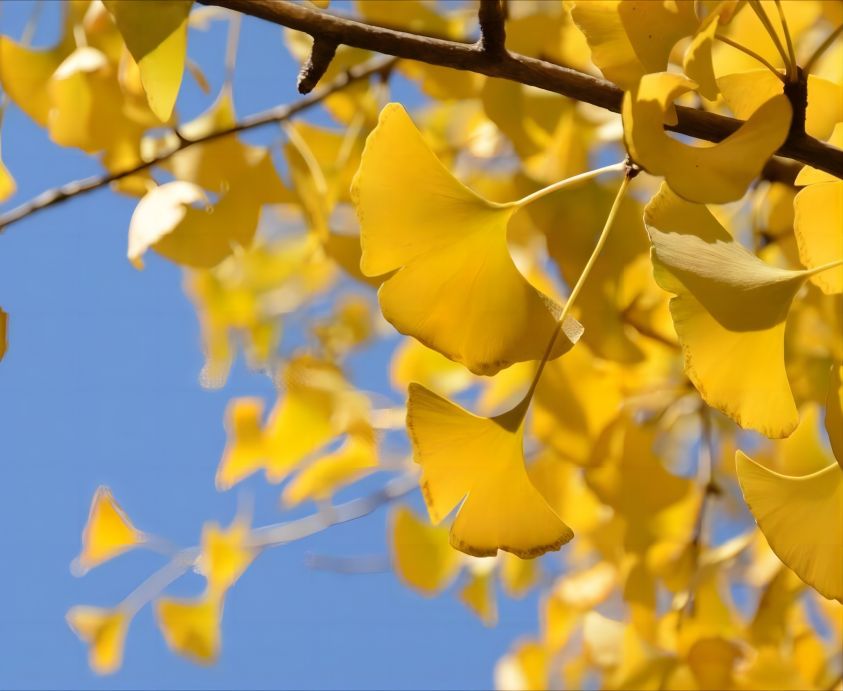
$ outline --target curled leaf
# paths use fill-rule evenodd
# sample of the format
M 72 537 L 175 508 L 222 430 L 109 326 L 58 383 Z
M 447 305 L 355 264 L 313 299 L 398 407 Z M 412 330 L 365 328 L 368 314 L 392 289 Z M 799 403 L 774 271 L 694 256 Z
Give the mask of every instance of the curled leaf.
M 764 164 L 787 138 L 792 112 L 788 99 L 782 94 L 765 101 L 738 130 L 719 143 L 694 146 L 682 143 L 669 136 L 663 127 L 674 100 L 681 95 L 697 88 L 697 84 L 677 74 L 665 72 L 645 75 L 624 97 L 622 113 L 626 146 L 632 159 L 653 175 L 661 175 L 676 193 L 689 201 L 723 203 L 739 199 L 745 192 L 750 182 L 758 176 Z

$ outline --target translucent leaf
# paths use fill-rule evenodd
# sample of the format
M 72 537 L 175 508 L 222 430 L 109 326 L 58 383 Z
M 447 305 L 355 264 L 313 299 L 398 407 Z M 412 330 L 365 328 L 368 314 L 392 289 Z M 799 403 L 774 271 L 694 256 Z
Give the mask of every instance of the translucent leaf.
M 447 528 L 440 526 L 431 526 L 417 517 L 413 511 L 405 506 L 399 506 L 391 515 L 389 527 L 392 560 L 395 571 L 401 580 L 424 595 L 431 596 L 441 592 L 452 583 L 460 569 L 462 559 L 459 553 L 450 545 Z
M 92 500 L 87 522 L 82 534 L 82 549 L 75 562 L 83 572 L 108 560 L 144 542 L 146 538 L 143 533 L 137 530 L 116 501 L 107 487 L 99 486 L 96 491 Z
M 825 425 L 832 451 L 839 465 L 843 468 L 843 366 L 835 363 L 832 367 L 832 374 L 827 395 Z
M 125 639 L 130 619 L 129 614 L 121 609 L 108 609 L 86 606 L 74 606 L 67 612 L 66 619 L 69 625 L 76 635 L 89 646 L 89 664 L 92 670 L 98 674 L 111 674 L 117 671 L 122 665 Z
M 813 183 L 799 191 L 794 200 L 794 231 L 801 261 L 809 270 L 835 262 L 841 262 L 841 266 L 815 274 L 811 279 L 825 294 L 838 294 L 843 292 L 843 214 L 843 181 Z
M 704 143 L 697 146 L 682 143 L 669 136 L 662 127 L 673 101 L 682 94 L 697 88 L 697 84 L 675 73 L 646 74 L 624 97 L 623 108 L 624 135 L 627 149 L 635 162 L 654 175 L 661 175 L 676 193 L 689 201 L 723 203 L 741 198 L 751 181 L 757 177 L 766 162 L 787 137 L 792 111 L 787 98 L 782 95 L 775 96 L 764 102 L 736 132 L 717 144 Z
M 490 419 L 476 416 L 419 385 L 410 384 L 407 423 L 414 450 L 414 459 L 422 468 L 421 486 L 431 520 L 438 524 L 463 500 L 451 529 L 451 545 L 473 556 L 493 556 L 499 549 L 525 558 L 532 558 L 560 547 L 574 537 L 572 531 L 554 512 L 529 479 L 524 464 L 523 447 L 523 403 L 513 410 Z
M 812 474 L 803 476 L 786 476 L 767 469 L 738 450 L 736 457 L 737 471 L 743 495 L 759 526 L 776 555 L 803 580 L 827 598 L 843 601 L 843 469 L 836 462 Z
M 130 52 L 140 68 L 140 76 L 151 108 L 163 123 L 169 120 L 176 102 L 184 70 L 187 45 L 187 20 L 193 0 L 155 0 L 152 6 L 148 0 L 105 0 L 105 4 L 113 16 Z
M 478 374 L 493 374 L 515 362 L 540 359 L 554 329 L 560 309 L 528 283 L 516 269 L 506 245 L 506 227 L 514 207 L 487 202 L 456 180 L 434 156 L 400 104 L 390 104 L 382 110 L 378 125 L 369 136 L 352 190 L 361 226 L 362 272 L 370 277 L 400 269 L 383 283 L 378 292 L 382 313 L 399 331 L 415 338 Z M 552 356 L 557 357 L 567 350 L 579 336 L 580 326 L 570 318 L 562 328 L 566 337 L 558 340 Z
M 645 73 L 665 71 L 674 44 L 681 38 L 694 33 L 698 24 L 694 11 L 694 3 L 687 0 L 667 0 L 662 2 L 626 0 L 591 0 L 576 3 L 572 12 L 573 19 L 586 36 L 593 60 L 607 78 L 623 88 L 632 88 Z

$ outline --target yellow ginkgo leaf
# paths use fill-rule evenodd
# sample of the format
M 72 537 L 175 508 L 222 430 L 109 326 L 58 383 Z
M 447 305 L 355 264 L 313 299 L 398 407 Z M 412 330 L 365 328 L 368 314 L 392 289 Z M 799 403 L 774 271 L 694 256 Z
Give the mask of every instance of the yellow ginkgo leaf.
M 787 138 L 792 112 L 789 102 L 784 95 L 775 96 L 764 102 L 736 132 L 717 144 L 688 145 L 674 139 L 664 130 L 663 125 L 674 100 L 681 95 L 697 88 L 697 84 L 678 74 L 664 72 L 645 75 L 624 97 L 622 112 L 626 147 L 633 160 L 650 173 L 662 176 L 677 194 L 690 201 L 723 203 L 739 199 L 770 157 Z
M 517 270 L 507 248 L 506 226 L 517 205 L 487 202 L 454 178 L 431 151 L 401 105 L 389 103 L 381 113 L 378 125 L 369 136 L 352 189 L 361 229 L 362 273 L 373 276 L 399 270 L 384 282 L 378 292 L 382 313 L 399 332 L 412 336 L 478 374 L 491 375 L 515 362 L 540 359 L 557 325 L 560 308 L 530 285 Z M 551 358 L 561 355 L 578 339 L 581 329 L 576 321 L 568 318 L 562 328 L 565 338 L 557 339 Z
M 824 182 L 840 182 L 839 178 L 825 171 L 806 165 L 799 172 L 795 181 L 795 185 L 801 186 Z M 835 126 L 828 140 L 828 143 L 839 148 L 843 148 L 843 122 L 839 122 Z
M 220 490 L 226 490 L 265 466 L 268 451 L 262 425 L 262 419 L 264 404 L 260 398 L 237 398 L 230 401 L 226 410 L 226 420 L 227 442 L 216 475 L 216 487 Z
M 719 26 L 718 17 L 713 13 L 707 17 L 700 29 L 694 36 L 685 52 L 683 63 L 684 72 L 689 78 L 697 83 L 699 92 L 704 98 L 712 101 L 716 99 L 719 91 L 712 63 L 712 49 L 715 34 Z
M 195 268 L 212 268 L 234 252 L 235 247 L 248 247 L 254 238 L 263 203 L 281 203 L 280 189 L 274 185 L 275 172 L 270 155 L 266 152 L 258 163 L 233 182 L 231 188 L 213 204 L 204 203 L 199 209 L 195 204 L 207 200 L 202 188 L 192 183 L 178 180 L 154 188 L 143 197 L 136 208 L 130 223 L 128 257 L 137 268 L 143 268 L 142 256 L 149 248 L 178 264 Z
M 86 606 L 74 606 L 66 613 L 66 619 L 70 627 L 79 638 L 89 645 L 89 664 L 92 670 L 98 674 L 110 674 L 117 671 L 122 663 L 125 639 L 130 619 L 129 613 L 118 608 L 108 609 Z
M 506 593 L 514 598 L 520 598 L 527 594 L 537 583 L 541 574 L 538 560 L 526 560 L 509 553 L 500 553 L 497 558 L 500 581 Z
M 52 106 L 47 86 L 54 72 L 75 46 L 70 28 L 75 20 L 76 9 L 66 5 L 65 28 L 63 39 L 55 46 L 48 49 L 35 49 L 19 44 L 7 36 L 0 36 L 0 84 L 9 98 L 40 126 L 46 127 L 49 113 Z
M 585 35 L 590 48 L 593 62 L 600 68 L 606 78 L 625 88 L 632 88 L 645 73 L 665 71 L 670 54 L 674 45 L 679 39 L 694 33 L 699 23 L 694 12 L 694 3 L 687 0 L 667 0 L 663 2 L 653 2 L 649 0 L 590 0 L 576 3 L 571 13 L 574 20 Z
M 173 231 L 185 218 L 190 205 L 209 201 L 201 187 L 191 183 L 178 180 L 154 188 L 147 193 L 138 203 L 133 214 L 129 227 L 127 256 L 136 268 L 143 268 L 142 255 L 159 240 Z
M 449 395 L 459 392 L 471 385 L 473 378 L 463 367 L 414 339 L 406 338 L 395 351 L 390 368 L 390 379 L 393 387 L 403 392 L 411 382 L 416 382 Z
M 101 486 L 96 489 L 90 508 L 87 522 L 83 531 L 81 552 L 75 561 L 82 573 L 144 542 L 146 538 L 144 534 L 136 529 L 112 495 L 107 487 Z
M 229 588 L 235 583 L 258 554 L 248 543 L 251 533 L 247 519 L 238 516 L 225 531 L 217 524 L 212 522 L 205 525 L 202 534 L 202 550 L 198 563 L 198 569 L 205 575 L 210 593 L 221 598 Z
M 685 370 L 705 401 L 728 415 L 743 427 L 756 430 L 771 438 L 788 436 L 798 424 L 798 414 L 785 370 L 784 349 L 785 323 L 793 297 L 810 274 L 806 271 L 791 271 L 767 265 L 732 239 L 707 208 L 681 199 L 664 184 L 645 209 L 645 221 L 652 244 L 656 279 L 663 288 L 676 295 L 669 304 L 674 324 L 685 355 Z
M 832 451 L 839 465 L 843 468 L 843 366 L 836 363 L 832 365 L 832 372 L 827 395 L 825 425 Z
M 105 5 L 113 16 L 128 49 L 140 68 L 140 76 L 150 107 L 163 123 L 169 120 L 176 102 L 184 70 L 187 45 L 187 21 L 193 0 L 155 0 L 152 4 L 147 0 L 105 0 Z
M 841 264 L 837 268 L 821 272 L 810 278 L 825 294 L 836 294 L 843 293 L 843 215 L 843 181 L 837 180 L 833 182 L 822 182 L 809 185 L 799 191 L 794 200 L 794 231 L 801 261 L 809 270 L 835 262 Z
M 749 119 L 757 109 L 770 99 L 783 93 L 783 82 L 768 69 L 765 68 L 723 75 L 717 79 L 717 87 L 735 117 L 744 120 Z M 824 140 L 830 137 L 837 122 L 843 121 L 843 86 L 813 75 L 807 75 L 808 103 L 805 115 L 805 128 L 808 135 Z
M 493 556 L 501 549 L 525 558 L 532 558 L 560 547 L 573 538 L 573 532 L 556 514 L 529 479 L 524 462 L 523 445 L 525 400 L 514 409 L 494 418 L 482 418 L 471 413 L 417 384 L 410 384 L 407 423 L 414 450 L 414 459 L 422 468 L 421 487 L 432 522 L 439 523 L 463 500 L 451 529 L 451 544 L 459 550 L 475 556 Z
M 368 414 L 368 402 L 363 395 L 352 389 L 339 369 L 329 362 L 303 355 L 292 359 L 284 373 L 285 393 L 281 396 L 272 413 L 266 428 L 267 441 L 269 452 L 266 474 L 269 481 L 280 482 L 303 460 L 324 447 L 336 436 L 364 422 Z
M 220 626 L 223 610 L 223 597 L 213 594 L 210 590 L 197 599 L 160 598 L 155 604 L 156 619 L 168 646 L 176 653 L 202 664 L 211 664 L 215 662 L 219 653 L 221 642 Z
M 738 450 L 736 456 L 737 472 L 744 497 L 761 530 L 777 556 L 803 580 L 826 598 L 843 601 L 843 468 L 832 462 L 825 468 L 806 476 L 786 476 L 767 469 Z
M 542 644 L 532 641 L 519 642 L 506 656 L 498 661 L 494 669 L 495 688 L 503 690 L 538 691 L 543 691 L 552 687 L 550 680 L 550 653 Z
M 392 562 L 396 573 L 401 580 L 422 594 L 428 596 L 432 596 L 447 588 L 459 572 L 462 560 L 461 555 L 450 545 L 448 531 L 444 526 L 431 526 L 416 516 L 412 510 L 405 506 L 399 506 L 391 515 L 389 528 Z
M 350 432 L 338 450 L 312 460 L 302 469 L 296 475 L 284 489 L 282 500 L 285 506 L 292 507 L 308 500 L 319 502 L 328 500 L 342 487 L 358 480 L 373 472 L 378 466 L 377 446 L 373 430 L 367 427 Z
M 497 623 L 498 615 L 497 602 L 495 594 L 492 570 L 483 569 L 476 572 L 471 572 L 465 585 L 460 589 L 459 596 L 460 601 L 470 609 L 487 626 L 493 626 Z

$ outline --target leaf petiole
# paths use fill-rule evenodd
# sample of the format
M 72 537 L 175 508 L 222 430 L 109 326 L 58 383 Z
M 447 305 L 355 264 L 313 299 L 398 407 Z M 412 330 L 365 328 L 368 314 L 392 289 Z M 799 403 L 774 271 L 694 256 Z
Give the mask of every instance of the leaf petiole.
M 625 162 L 620 162 L 582 173 L 551 184 L 524 197 L 507 205 L 513 207 L 520 208 L 540 199 L 545 196 L 564 188 L 577 183 L 594 178 L 604 173 L 624 170 L 625 166 Z

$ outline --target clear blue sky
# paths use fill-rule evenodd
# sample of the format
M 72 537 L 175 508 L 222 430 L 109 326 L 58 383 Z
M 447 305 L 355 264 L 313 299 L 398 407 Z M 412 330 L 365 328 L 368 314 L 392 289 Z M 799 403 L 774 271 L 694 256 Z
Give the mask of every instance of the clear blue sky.
M 428 601 L 402 586 L 391 573 L 350 576 L 311 571 L 304 562 L 307 551 L 338 555 L 384 554 L 384 512 L 261 556 L 229 595 L 223 624 L 223 653 L 216 667 L 200 668 L 168 652 L 147 608 L 138 615 L 129 632 L 123 669 L 116 676 L 98 678 L 87 669 L 85 648 L 65 625 L 64 612 L 74 604 L 114 605 L 162 562 L 149 553 L 128 554 L 77 579 L 69 571 L 96 485 L 108 484 L 139 527 L 182 544 L 195 544 L 204 520 L 228 521 L 236 509 L 237 493 L 217 494 L 212 479 L 224 444 L 223 413 L 227 400 L 238 395 L 273 396 L 268 380 L 238 364 L 224 390 L 204 391 L 196 379 L 202 363 L 195 312 L 182 290 L 180 269 L 152 256 L 140 273 L 125 258 L 127 229 L 134 201 L 104 190 L 36 215 L 0 235 L 0 304 L 10 315 L 9 350 L 0 367 L 0 556 L 0 688 L 481 688 L 491 686 L 493 664 L 516 637 L 537 631 L 536 595 L 519 602 L 501 600 L 501 623 L 487 630 L 449 594 Z M 79 152 L 58 148 L 13 105 L 3 123 L 3 156 L 20 188 L 5 209 L 57 184 L 99 171 L 96 163 Z M 295 71 L 277 27 L 246 18 L 242 28 L 234 100 L 241 115 L 295 98 Z M 204 68 L 213 88 L 207 97 L 187 78 L 177 107 L 186 120 L 208 107 L 221 83 L 226 24 L 216 22 L 208 32 L 191 32 L 188 53 Z M 33 5 L 18 0 L 1 4 L 0 33 L 19 37 Z M 258 522 L 278 521 L 277 490 L 256 479 L 247 485 L 255 491 Z M 385 389 L 383 357 L 370 364 L 360 360 L 354 377 L 368 389 Z M 51 43 L 57 31 L 58 2 L 46 2 L 35 45 Z M 181 580 L 170 592 L 197 594 L 202 582 L 195 576 Z M 364 492 L 384 478 L 378 477 L 341 494 L 340 500 Z M 262 132 L 251 139 L 265 143 L 277 137 L 277 131 Z

